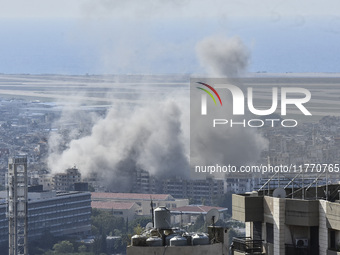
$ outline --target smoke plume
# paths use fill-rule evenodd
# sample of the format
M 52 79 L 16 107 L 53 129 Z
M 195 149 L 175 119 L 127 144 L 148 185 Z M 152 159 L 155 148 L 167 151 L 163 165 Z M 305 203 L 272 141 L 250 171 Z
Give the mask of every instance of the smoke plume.
M 133 173 L 138 169 L 146 170 L 152 175 L 162 178 L 175 177 L 199 177 L 190 175 L 189 158 L 189 98 L 186 87 L 177 88 L 178 94 L 170 93 L 160 85 L 157 89 L 163 90 L 161 99 L 151 103 L 149 98 L 140 98 L 141 104 L 116 104 L 114 98 L 112 106 L 103 117 L 92 118 L 96 122 L 91 122 L 87 132 L 77 136 L 72 135 L 67 138 L 58 134 L 52 135 L 49 142 L 50 152 L 48 163 L 53 173 L 62 171 L 76 164 L 84 177 L 92 173 L 97 173 L 99 177 L 103 179 L 110 190 L 129 191 L 132 184 Z M 213 133 L 206 123 L 195 123 L 205 130 L 204 135 L 191 140 L 194 155 L 198 150 L 207 152 L 207 157 L 202 158 L 202 164 L 210 163 L 214 160 L 237 164 L 256 161 L 267 142 L 253 130 L 243 129 L 230 129 L 221 133 Z M 235 76 L 245 71 L 249 58 L 249 53 L 238 37 L 229 39 L 210 37 L 203 40 L 197 44 L 197 54 L 201 62 L 212 75 L 227 76 Z M 209 140 L 216 145 L 211 151 L 201 146 Z M 146 85 L 140 84 L 141 90 Z M 153 99 L 158 97 L 153 95 Z M 76 115 L 72 115 L 76 119 Z
M 181 104 L 186 104 L 189 102 L 176 101 L 171 96 L 159 102 L 149 103 L 145 101 L 143 105 L 120 105 L 114 104 L 104 118 L 99 119 L 93 126 L 90 134 L 77 139 L 70 141 L 65 150 L 60 152 L 56 149 L 50 148 L 51 153 L 49 159 L 49 164 L 53 172 L 60 172 L 76 164 L 84 176 L 95 172 L 107 182 L 105 184 L 115 187 L 115 190 L 126 191 L 131 187 L 134 170 L 141 169 L 148 171 L 152 175 L 162 178 L 180 176 L 184 178 L 188 176 L 188 148 L 185 143 L 187 140 L 187 127 L 183 119 L 188 118 L 187 114 L 181 111 Z M 60 147 L 58 143 L 54 142 L 49 146 Z
M 212 120 L 207 121 L 207 118 L 199 118 L 192 117 L 191 124 L 191 157 L 192 163 L 199 166 L 220 165 L 229 165 L 238 166 L 257 163 L 255 162 L 260 159 L 260 154 L 267 146 L 267 140 L 253 128 L 237 126 L 232 128 L 227 126 L 212 128 Z M 199 60 L 208 72 L 209 76 L 224 78 L 233 78 L 232 82 L 238 81 L 237 86 L 245 91 L 240 79 L 236 80 L 235 78 L 241 78 L 240 75 L 245 73 L 249 62 L 250 55 L 248 50 L 239 37 L 228 38 L 213 36 L 208 37 L 197 43 L 196 51 Z M 227 94 L 220 94 L 228 100 L 222 100 L 225 111 L 219 113 L 219 108 L 213 106 L 209 107 L 209 113 L 207 117 L 212 116 L 215 118 L 232 119 L 236 122 L 240 122 L 248 116 L 237 117 L 232 114 L 232 98 Z M 192 109 L 191 116 L 200 116 L 200 109 L 196 108 Z M 200 92 L 194 91 L 198 92 L 197 96 L 192 96 L 190 100 L 200 100 Z
M 237 77 L 245 72 L 249 62 L 250 54 L 247 48 L 243 43 L 239 37 L 228 38 L 220 36 L 212 36 L 204 39 L 197 44 L 196 49 L 197 54 L 199 60 L 201 64 L 211 75 L 221 77 Z

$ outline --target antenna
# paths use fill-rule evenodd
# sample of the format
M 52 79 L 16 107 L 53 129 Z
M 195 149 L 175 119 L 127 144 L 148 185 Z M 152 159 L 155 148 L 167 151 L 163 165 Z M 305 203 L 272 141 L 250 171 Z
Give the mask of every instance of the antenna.
M 153 203 L 151 195 L 150 196 L 150 200 L 151 200 L 150 204 L 151 208 L 152 222 L 152 227 L 154 227 L 154 214 Z
M 286 192 L 283 188 L 280 187 L 276 188 L 273 192 L 273 197 L 280 198 L 285 198 L 286 196 Z
M 146 230 L 152 229 L 153 227 L 153 222 L 151 222 L 147 223 L 147 225 L 145 227 Z
M 215 223 L 219 220 L 219 211 L 216 209 L 214 208 L 210 210 L 207 212 L 206 219 L 206 223 L 209 225 L 213 225 L 214 227 Z

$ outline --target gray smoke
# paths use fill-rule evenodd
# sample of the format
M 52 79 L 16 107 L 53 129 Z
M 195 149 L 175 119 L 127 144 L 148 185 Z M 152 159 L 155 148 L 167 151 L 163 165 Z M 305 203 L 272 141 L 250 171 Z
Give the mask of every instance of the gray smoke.
M 181 177 L 186 178 L 190 176 L 189 157 L 189 98 L 185 90 L 181 89 L 178 94 L 171 93 L 154 102 L 150 103 L 148 98 L 140 98 L 143 103 L 134 105 L 128 104 L 113 104 L 104 117 L 92 117 L 86 132 L 73 134 L 68 137 L 56 133 L 49 139 L 50 152 L 48 163 L 53 173 L 63 171 L 75 164 L 85 177 L 92 173 L 96 173 L 104 180 L 106 185 L 120 191 L 130 191 L 134 171 L 138 169 L 146 170 L 152 175 L 163 178 L 174 177 Z M 257 160 L 261 151 L 266 145 L 266 141 L 253 130 L 243 129 L 233 129 L 229 131 L 220 133 L 211 133 L 206 123 L 198 123 L 207 131 L 205 136 L 200 137 L 196 140 L 191 141 L 196 150 L 206 150 L 208 157 L 204 159 L 204 163 L 210 163 L 206 160 L 221 160 L 226 163 L 253 162 Z M 240 39 L 232 38 L 230 43 L 226 40 L 207 38 L 197 44 L 197 54 L 211 74 L 220 75 L 236 75 L 241 73 L 245 70 L 249 55 Z M 214 142 L 217 146 L 209 152 L 202 146 L 209 140 Z M 77 115 L 68 109 L 64 115 L 76 119 Z M 228 153 L 219 153 L 225 149 Z
M 99 119 L 93 126 L 90 134 L 70 141 L 65 150 L 61 152 L 56 149 L 60 147 L 53 137 L 49 140 L 54 139 L 54 143 L 50 143 L 51 147 L 57 147 L 50 149 L 49 164 L 53 172 L 60 172 L 76 164 L 84 176 L 94 172 L 106 181 L 107 185 L 114 186 L 116 190 L 127 191 L 131 186 L 132 177 L 135 170 L 140 169 L 146 170 L 152 175 L 159 177 L 172 177 L 176 176 L 187 177 L 188 173 L 188 149 L 186 145 L 187 139 L 187 127 L 183 118 L 188 118 L 187 114 L 181 111 L 181 104 L 188 104 L 182 100 L 174 101 L 171 95 L 164 100 L 150 104 L 146 102 L 142 105 L 131 106 L 127 105 L 113 105 L 104 118 Z
M 216 128 L 212 128 L 212 123 L 203 118 L 192 118 L 191 125 L 191 158 L 195 165 L 204 166 L 220 164 L 221 165 L 232 165 L 236 166 L 253 164 L 260 159 L 260 154 L 267 146 L 267 140 L 253 128 L 222 126 Z M 239 37 L 228 38 L 212 36 L 204 39 L 197 44 L 196 51 L 199 59 L 201 63 L 209 73 L 209 76 L 220 77 L 238 77 L 246 72 L 250 54 L 248 50 Z M 228 98 L 223 101 L 224 107 L 229 111 L 218 112 L 219 107 L 209 107 L 209 115 L 217 118 L 221 118 L 240 122 L 248 116 L 237 117 L 232 114 L 232 98 L 228 95 L 222 95 Z M 237 86 L 244 90 L 243 85 L 239 82 Z M 198 132 L 192 127 L 200 127 Z M 200 100 L 199 96 L 190 99 L 198 98 L 195 100 Z M 236 82 L 235 78 L 232 82 Z M 200 115 L 199 112 L 196 116 Z
M 196 50 L 200 63 L 211 75 L 221 77 L 238 77 L 245 72 L 249 62 L 250 54 L 247 48 L 239 37 L 228 38 L 220 36 L 212 36 L 204 39 L 197 44 Z

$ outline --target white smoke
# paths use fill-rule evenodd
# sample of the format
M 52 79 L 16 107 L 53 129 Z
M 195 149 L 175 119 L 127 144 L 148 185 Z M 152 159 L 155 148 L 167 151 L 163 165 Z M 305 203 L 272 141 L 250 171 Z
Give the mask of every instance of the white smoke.
M 213 128 L 211 122 L 201 118 L 192 118 L 191 125 L 191 157 L 193 162 L 198 166 L 221 165 L 229 165 L 238 166 L 250 164 L 254 164 L 260 157 L 261 152 L 267 147 L 267 140 L 258 133 L 256 129 L 238 126 L 230 127 L 224 126 Z M 250 58 L 250 53 L 239 37 L 228 38 L 219 36 L 210 36 L 197 43 L 196 52 L 201 64 L 208 72 L 209 76 L 229 78 L 241 78 L 240 75 L 245 74 Z M 242 120 L 232 114 L 232 99 L 228 97 L 228 100 L 223 100 L 224 107 L 229 110 L 223 113 L 222 118 L 239 122 Z M 218 107 L 209 107 L 209 116 L 217 116 Z M 238 86 L 243 90 L 243 85 L 238 82 Z M 199 132 L 194 128 L 199 126 Z
M 208 72 L 210 74 L 216 77 L 238 77 L 243 74 L 244 74 L 246 70 L 249 63 L 250 54 L 247 48 L 239 37 L 228 38 L 221 36 L 212 36 L 204 39 L 198 43 L 197 42 L 196 50 L 198 58 L 201 64 Z
M 137 105 L 133 107 L 128 105 L 113 105 L 105 117 L 101 119 L 94 124 L 90 134 L 81 138 L 72 140 L 64 151 L 60 152 L 56 149 L 50 148 L 51 153 L 48 160 L 49 165 L 53 172 L 62 171 L 76 164 L 84 176 L 92 172 L 98 173 L 109 182 L 116 185 L 129 183 L 133 171 L 137 169 L 147 170 L 152 175 L 159 177 L 171 177 L 178 176 L 187 177 L 188 173 L 188 160 L 187 131 L 188 127 L 185 123 L 184 118 L 188 118 L 187 113 L 182 112 L 181 108 L 188 103 L 186 100 L 174 100 L 170 96 L 164 100 L 158 102 L 150 103 L 145 102 L 143 106 Z M 58 147 L 58 143 L 49 144 Z M 52 136 L 50 141 L 55 138 Z
M 51 136 L 49 141 L 50 153 L 48 160 L 49 166 L 53 173 L 63 171 L 75 164 L 84 176 L 95 172 L 106 181 L 107 185 L 114 186 L 116 190 L 127 191 L 126 187 L 131 186 L 132 173 L 137 169 L 142 169 L 147 171 L 152 175 L 163 178 L 174 177 L 181 177 L 186 178 L 190 176 L 189 165 L 189 98 L 186 94 L 187 90 L 182 88 L 179 94 L 167 94 L 159 101 L 150 103 L 148 98 L 141 98 L 144 103 L 135 105 L 113 104 L 104 117 L 97 119 L 95 123 L 90 121 L 90 131 L 86 135 L 64 137 L 59 134 Z M 266 141 L 253 130 L 243 129 L 233 129 L 222 134 L 208 132 L 207 123 L 200 123 L 207 131 L 203 137 L 191 142 L 197 150 L 203 150 L 202 145 L 208 140 L 213 141 L 217 150 L 207 151 L 208 158 L 212 161 L 217 154 L 217 159 L 227 163 L 253 162 L 257 160 L 261 151 L 266 147 Z M 197 53 L 199 58 L 211 74 L 222 76 L 230 75 L 234 76 L 244 72 L 249 61 L 249 53 L 239 38 L 224 39 L 211 37 L 203 40 L 197 44 Z M 227 150 L 223 155 L 217 152 L 222 150 Z M 76 119 L 74 114 L 64 116 L 72 116 Z

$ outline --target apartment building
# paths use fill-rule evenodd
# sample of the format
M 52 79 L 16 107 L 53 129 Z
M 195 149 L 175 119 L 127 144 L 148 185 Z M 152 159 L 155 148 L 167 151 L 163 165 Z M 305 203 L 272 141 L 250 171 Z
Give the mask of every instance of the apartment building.
M 57 236 L 90 234 L 91 228 L 91 194 L 88 192 L 62 192 L 51 191 L 47 192 L 28 192 L 28 227 L 29 239 L 40 238 L 44 231 L 48 231 L 52 234 Z M 8 239 L 8 219 L 6 218 L 7 208 L 6 200 L 7 192 L 3 190 L 0 194 L 0 243 L 5 243 Z
M 163 181 L 163 193 L 170 194 L 177 198 L 190 198 L 195 200 L 195 203 L 213 204 L 214 199 L 220 196 L 223 196 L 224 192 L 224 180 L 220 179 L 207 178 L 207 179 L 190 180 L 182 179 L 168 179 Z
M 160 206 L 164 206 L 168 208 L 173 209 L 178 207 L 185 206 L 189 204 L 189 199 L 176 199 L 172 196 L 168 194 L 150 194 L 128 193 L 109 193 L 93 192 L 91 194 L 92 198 L 92 202 L 115 202 L 135 203 L 138 207 L 134 208 L 139 211 L 137 212 L 139 215 L 143 215 L 147 216 L 151 215 L 151 200 L 153 208 L 156 208 Z M 92 203 L 95 205 L 96 203 Z
M 339 197 L 340 185 L 337 184 L 333 185 L 296 188 L 295 190 L 278 188 L 276 190 L 255 192 L 242 194 L 233 194 L 232 218 L 246 223 L 246 238 L 235 238 L 232 246 L 233 254 L 237 255 L 244 254 L 292 255 L 297 254 L 324 255 L 335 255 L 340 254 L 340 202 Z
M 77 183 L 81 182 L 81 174 L 78 169 L 74 167 L 75 168 L 71 168 L 67 169 L 65 173 L 59 173 L 54 175 L 53 180 L 53 186 L 55 190 L 62 191 L 67 191 L 74 190 L 74 184 Z

